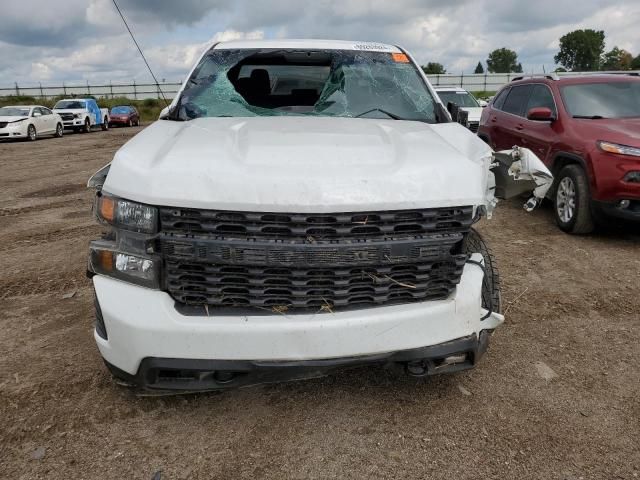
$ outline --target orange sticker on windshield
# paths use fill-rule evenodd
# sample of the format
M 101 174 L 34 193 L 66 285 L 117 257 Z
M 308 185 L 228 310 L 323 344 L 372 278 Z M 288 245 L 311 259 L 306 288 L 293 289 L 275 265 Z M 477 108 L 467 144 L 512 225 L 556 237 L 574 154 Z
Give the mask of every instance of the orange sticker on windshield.
M 406 54 L 402 53 L 392 53 L 392 57 L 395 62 L 402 63 L 409 63 L 409 59 Z

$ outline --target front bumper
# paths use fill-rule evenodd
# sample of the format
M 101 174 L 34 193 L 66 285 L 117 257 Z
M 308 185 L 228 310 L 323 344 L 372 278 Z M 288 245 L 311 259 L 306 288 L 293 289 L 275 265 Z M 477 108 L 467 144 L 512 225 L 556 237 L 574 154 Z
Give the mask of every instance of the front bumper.
M 614 218 L 626 221 L 640 224 L 640 198 L 636 199 L 629 199 L 630 203 L 629 206 L 623 208 L 619 201 L 613 202 L 594 201 L 593 204 L 594 208 L 600 213 L 608 217 Z
M 176 391 L 187 392 L 208 391 L 314 378 L 325 376 L 336 371 L 370 365 L 379 365 L 419 377 L 459 371 L 471 368 L 477 363 L 487 349 L 490 332 L 484 329 L 479 335 L 473 335 L 436 345 L 413 349 L 367 356 L 317 360 L 306 360 L 283 362 L 272 362 L 229 360 L 203 360 L 160 358 L 151 357 L 143 359 L 135 375 L 125 372 L 105 361 L 108 368 L 115 377 L 138 389 L 154 391 Z
M 110 118 L 109 120 L 109 124 L 112 125 L 128 125 L 130 119 L 126 118 Z
M 78 128 L 80 128 L 84 126 L 84 120 L 82 117 L 81 119 L 65 120 L 63 120 L 63 125 L 65 129 Z
M 332 313 L 302 314 L 234 315 L 196 316 L 182 315 L 175 308 L 174 300 L 165 292 L 150 290 L 99 275 L 92 278 L 106 335 L 94 334 L 100 351 L 105 361 L 123 376 L 135 377 L 141 386 L 156 387 L 146 380 L 146 372 L 158 362 L 165 366 L 196 365 L 208 372 L 220 362 L 230 362 L 231 371 L 243 365 L 253 371 L 265 363 L 279 371 L 283 365 L 298 367 L 306 372 L 310 364 L 332 362 L 340 365 L 395 361 L 406 356 L 406 351 L 415 351 L 408 356 L 428 359 L 420 350 L 465 338 L 473 338 L 477 345 L 468 350 L 473 353 L 466 362 L 467 368 L 475 364 L 480 348 L 482 332 L 492 330 L 503 322 L 503 316 L 493 312 L 486 320 L 480 320 L 486 311 L 481 308 L 482 269 L 473 264 L 467 264 L 455 292 L 448 299 Z M 482 255 L 474 254 L 473 259 L 482 262 Z
M 12 128 L 6 127 L 4 128 L 0 128 L 0 139 L 19 138 L 25 138 L 27 135 L 27 127 Z

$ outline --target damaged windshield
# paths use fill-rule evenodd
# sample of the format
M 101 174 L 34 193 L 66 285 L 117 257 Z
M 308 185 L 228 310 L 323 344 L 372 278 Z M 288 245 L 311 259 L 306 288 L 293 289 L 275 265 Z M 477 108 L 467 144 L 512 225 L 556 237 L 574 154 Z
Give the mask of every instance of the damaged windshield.
M 437 121 L 436 104 L 422 77 L 406 55 L 400 53 L 340 50 L 210 50 L 195 69 L 171 114 L 171 119 L 188 120 L 201 117 L 241 117 L 298 115 L 398 119 L 433 123 Z

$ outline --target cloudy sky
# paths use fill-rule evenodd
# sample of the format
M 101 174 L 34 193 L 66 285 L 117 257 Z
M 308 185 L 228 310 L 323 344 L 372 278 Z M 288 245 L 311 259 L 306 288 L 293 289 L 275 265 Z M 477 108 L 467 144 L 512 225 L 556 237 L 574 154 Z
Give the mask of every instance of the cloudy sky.
M 640 1 L 631 0 L 303 0 L 117 0 L 158 78 L 178 82 L 208 41 L 241 38 L 323 38 L 377 41 L 398 44 L 408 48 L 420 62 L 436 61 L 443 63 L 450 72 L 471 72 L 479 60 L 484 62 L 490 50 L 505 46 L 516 50 L 526 71 L 551 69 L 561 34 L 577 28 L 605 29 L 608 49 L 618 45 L 636 55 L 640 53 Z M 67 82 L 124 81 L 148 81 L 150 77 L 110 0 L 3 0 L 0 21 L 0 86 L 36 84 L 59 84 L 63 79 Z

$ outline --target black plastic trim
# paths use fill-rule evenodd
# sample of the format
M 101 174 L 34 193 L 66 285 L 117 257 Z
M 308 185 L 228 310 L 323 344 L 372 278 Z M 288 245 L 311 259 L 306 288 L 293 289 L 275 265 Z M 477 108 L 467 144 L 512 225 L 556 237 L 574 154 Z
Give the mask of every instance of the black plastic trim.
M 106 327 L 104 323 L 104 320 L 99 303 L 97 296 L 94 291 L 95 318 L 95 328 L 96 332 L 99 336 L 105 340 L 108 340 L 108 335 Z
M 598 212 L 608 217 L 620 219 L 626 221 L 640 224 L 640 208 L 636 205 L 640 205 L 640 199 L 636 199 L 628 198 L 633 202 L 631 208 L 621 209 L 623 208 L 618 207 L 618 201 L 614 202 L 597 201 L 593 200 L 592 203 L 593 208 Z
M 339 370 L 370 365 L 379 365 L 402 370 L 412 376 L 429 376 L 444 373 L 449 373 L 473 368 L 486 351 L 491 331 L 483 330 L 478 336 L 474 334 L 437 345 L 366 356 L 297 361 L 278 361 L 186 359 L 148 357 L 142 361 L 136 374 L 132 375 L 104 361 L 114 376 L 130 385 L 146 391 L 183 393 L 227 389 L 263 384 L 322 377 Z M 452 364 L 444 364 L 443 359 L 453 355 L 465 355 L 464 361 Z

